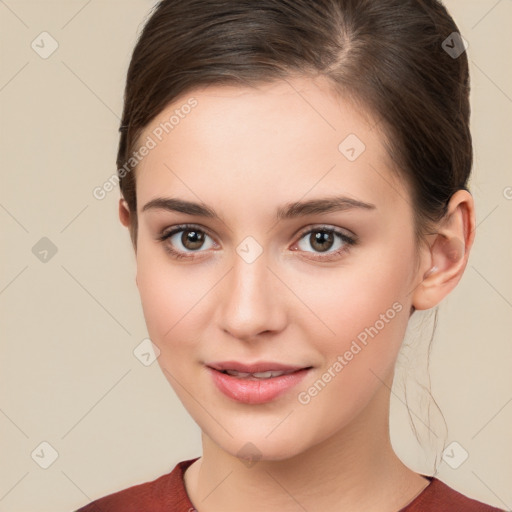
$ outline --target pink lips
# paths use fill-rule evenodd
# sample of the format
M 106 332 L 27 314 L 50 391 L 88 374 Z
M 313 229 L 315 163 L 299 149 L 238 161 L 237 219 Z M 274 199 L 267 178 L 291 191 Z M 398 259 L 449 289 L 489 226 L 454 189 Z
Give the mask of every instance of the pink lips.
M 225 361 L 227 362 L 211 363 L 207 365 L 208 370 L 211 375 L 216 386 L 226 396 L 236 401 L 248 404 L 262 404 L 270 401 L 294 387 L 306 376 L 311 367 L 292 366 L 279 363 L 262 361 L 257 363 L 247 364 L 234 361 Z M 255 373 L 271 371 L 282 371 L 287 373 L 282 375 L 265 379 L 256 379 L 250 376 L 245 377 L 233 376 L 222 372 L 222 370 L 233 370 L 243 373 Z
M 270 371 L 281 371 L 290 372 L 299 370 L 305 368 L 302 366 L 292 366 L 274 362 L 261 361 L 256 363 L 248 363 L 246 364 L 235 361 L 225 361 L 223 362 L 218 362 L 210 363 L 206 365 L 219 371 L 226 370 L 235 370 L 239 372 L 245 372 L 250 373 Z

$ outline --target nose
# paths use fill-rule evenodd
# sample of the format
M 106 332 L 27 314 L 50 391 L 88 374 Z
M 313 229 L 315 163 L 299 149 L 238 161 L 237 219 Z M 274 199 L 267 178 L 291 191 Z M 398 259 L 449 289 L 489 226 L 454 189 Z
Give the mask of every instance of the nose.
M 275 270 L 271 269 L 265 252 L 250 264 L 237 254 L 234 259 L 233 268 L 226 276 L 220 289 L 220 293 L 217 314 L 217 318 L 220 328 L 239 340 L 255 340 L 259 335 L 279 332 L 284 329 L 287 321 L 286 302 L 286 288 L 276 276 Z

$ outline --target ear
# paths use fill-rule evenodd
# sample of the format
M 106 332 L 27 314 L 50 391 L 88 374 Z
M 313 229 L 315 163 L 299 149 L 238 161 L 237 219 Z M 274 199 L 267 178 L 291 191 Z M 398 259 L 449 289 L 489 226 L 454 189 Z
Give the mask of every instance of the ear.
M 122 197 L 119 201 L 118 211 L 120 222 L 129 229 L 130 236 L 135 253 L 137 252 L 136 235 L 136 228 L 134 228 L 135 221 L 132 220 L 130 210 L 127 202 Z
M 423 252 L 420 267 L 420 284 L 415 288 L 412 298 L 412 306 L 418 310 L 426 310 L 436 306 L 453 290 L 460 280 L 466 267 L 475 234 L 475 217 L 474 202 L 470 193 L 465 190 L 458 190 L 451 198 L 447 209 L 447 213 L 438 226 L 436 233 L 432 235 L 427 248 Z
M 122 198 L 120 198 L 119 203 L 119 218 L 121 223 L 126 227 L 130 227 L 130 213 L 128 205 L 126 201 Z

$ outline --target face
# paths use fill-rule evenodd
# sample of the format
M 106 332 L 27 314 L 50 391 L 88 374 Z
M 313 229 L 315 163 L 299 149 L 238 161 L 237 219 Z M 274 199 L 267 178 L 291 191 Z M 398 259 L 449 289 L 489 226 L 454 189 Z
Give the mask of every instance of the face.
M 334 94 L 325 82 L 297 78 L 253 88 L 214 86 L 196 90 L 170 105 L 152 122 L 138 140 L 152 147 L 137 168 L 136 189 L 138 207 L 137 282 L 150 338 L 160 351 L 158 361 L 165 376 L 201 430 L 226 452 L 235 455 L 250 441 L 265 459 L 279 460 L 296 455 L 350 426 L 372 402 L 383 381 L 391 375 L 410 315 L 412 290 L 418 278 L 413 218 L 407 188 L 395 173 L 374 122 L 352 104 Z M 221 368 L 242 371 L 231 376 L 221 372 Z M 286 374 L 265 373 L 281 369 Z

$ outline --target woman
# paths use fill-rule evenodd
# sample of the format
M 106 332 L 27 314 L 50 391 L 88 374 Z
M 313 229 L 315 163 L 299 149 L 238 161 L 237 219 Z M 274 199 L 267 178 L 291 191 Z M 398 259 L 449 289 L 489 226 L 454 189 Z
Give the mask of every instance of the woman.
M 135 47 L 128 73 L 117 165 L 122 195 L 119 205 L 120 221 L 129 229 L 137 260 L 137 281 L 148 330 L 164 375 L 202 431 L 203 456 L 179 463 L 170 474 L 94 501 L 79 511 L 293 511 L 487 511 L 499 510 L 464 496 L 435 478 L 413 472 L 395 455 L 389 439 L 389 403 L 395 363 L 413 312 L 435 308 L 461 280 L 473 242 L 475 227 L 474 205 L 467 184 L 472 164 L 468 66 L 463 39 L 445 8 L 436 0 L 263 0 L 256 2 L 228 0 L 164 0 L 156 6 Z

